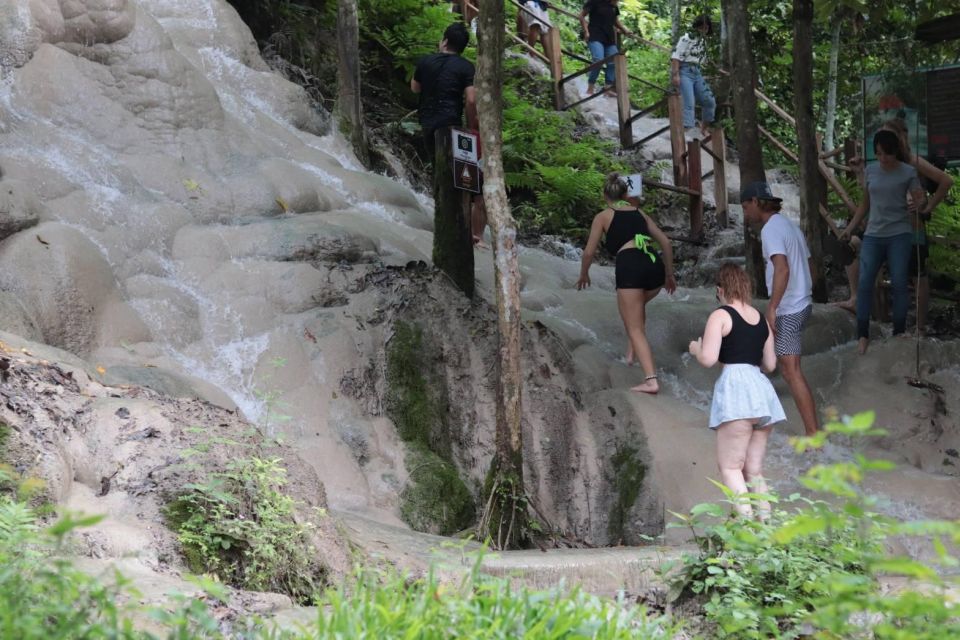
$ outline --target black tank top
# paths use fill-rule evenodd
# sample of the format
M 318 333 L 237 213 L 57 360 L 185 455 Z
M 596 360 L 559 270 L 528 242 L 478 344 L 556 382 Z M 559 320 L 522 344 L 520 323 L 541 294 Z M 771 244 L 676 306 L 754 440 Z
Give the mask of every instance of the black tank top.
M 606 233 L 605 242 L 607 249 L 611 255 L 616 255 L 620 249 L 629 241 L 634 239 L 637 234 L 649 236 L 649 230 L 644 216 L 638 209 L 628 210 L 614 210 L 613 218 Z
M 762 314 L 757 325 L 749 324 L 734 308 L 726 305 L 719 307 L 726 311 L 732 318 L 732 328 L 728 335 L 723 336 L 719 356 L 719 362 L 726 364 L 749 364 L 759 366 L 762 362 L 764 346 L 769 334 L 768 326 Z

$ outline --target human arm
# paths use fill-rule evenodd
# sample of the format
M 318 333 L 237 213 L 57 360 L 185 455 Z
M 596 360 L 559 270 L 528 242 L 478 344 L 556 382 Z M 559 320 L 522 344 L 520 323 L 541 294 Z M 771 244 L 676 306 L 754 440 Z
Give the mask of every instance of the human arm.
M 581 25 L 584 36 L 584 40 L 588 42 L 590 41 L 589 27 L 587 22 L 588 6 L 589 5 L 585 5 L 578 17 Z
M 929 215 L 947 196 L 954 184 L 953 178 L 948 174 L 935 166 L 922 157 L 917 157 L 916 167 L 919 174 L 928 179 L 937 183 L 937 189 L 927 200 L 926 205 L 920 209 L 921 216 L 926 215 L 926 219 L 929 219 Z
M 767 307 L 765 316 L 772 329 L 776 324 L 776 312 L 780 302 L 785 294 L 790 275 L 790 268 L 785 254 L 774 254 L 770 259 L 774 266 L 774 271 L 772 289 Z
M 854 215 L 839 236 L 841 240 L 849 240 L 854 231 L 858 228 L 869 209 L 870 203 L 869 191 L 865 189 L 863 198 Z
M 688 348 L 690 354 L 694 356 L 701 365 L 708 368 L 712 367 L 718 360 L 724 332 L 728 333 L 732 327 L 732 321 L 729 313 L 722 309 L 717 309 L 711 313 L 706 324 L 703 336 L 695 341 L 691 341 Z
M 476 101 L 476 92 L 475 87 L 471 85 L 466 87 L 464 91 L 464 99 L 467 123 L 468 128 L 472 130 L 479 130 L 479 125 Z
M 674 267 L 672 249 L 672 244 L 670 240 L 649 216 L 643 214 L 647 224 L 650 234 L 656 242 L 660 245 L 664 262 L 666 279 L 664 287 L 671 295 L 677 288 L 674 272 Z
M 420 82 L 415 79 L 417 78 L 412 78 L 410 82 L 410 88 L 413 93 L 417 94 L 421 93 L 422 89 Z
M 762 361 L 762 367 L 764 371 L 771 373 L 776 369 L 777 359 L 775 351 L 774 330 L 772 325 L 768 325 L 769 333 L 767 339 L 764 343 Z
M 602 234 L 604 229 L 603 223 L 604 219 L 604 213 L 610 210 L 606 210 L 597 214 L 593 221 L 587 244 L 582 254 L 580 275 L 575 287 L 579 290 L 590 286 L 591 282 L 588 273 L 596 252 Z
M 616 29 L 626 36 L 630 37 L 634 36 L 633 32 L 624 27 L 618 17 L 615 21 L 615 25 Z

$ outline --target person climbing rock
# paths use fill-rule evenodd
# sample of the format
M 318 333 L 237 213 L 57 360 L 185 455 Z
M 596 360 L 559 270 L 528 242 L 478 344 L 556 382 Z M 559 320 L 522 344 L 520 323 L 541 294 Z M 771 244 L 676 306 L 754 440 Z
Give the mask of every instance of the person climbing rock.
M 700 128 L 700 133 L 706 135 L 707 131 L 713 124 L 715 117 L 716 101 L 710 87 L 702 75 L 701 68 L 706 59 L 706 44 L 704 38 L 712 34 L 713 25 L 709 16 L 701 15 L 692 22 L 692 31 L 681 35 L 671 55 L 671 80 L 673 85 L 679 89 L 682 100 L 683 125 L 690 135 L 697 135 L 695 115 L 695 106 L 699 104 L 702 110 Z
M 762 250 L 765 263 L 766 286 L 770 296 L 765 315 L 774 333 L 774 346 L 782 374 L 790 389 L 803 423 L 806 436 L 812 436 L 819 430 L 814 398 L 801 368 L 802 336 L 805 325 L 812 313 L 812 280 L 809 262 L 810 254 L 802 231 L 797 224 L 780 214 L 782 199 L 775 197 L 766 182 L 752 182 L 742 190 L 741 197 L 745 222 L 762 226 L 761 236 Z
M 610 254 L 615 256 L 615 274 L 618 306 L 633 352 L 639 360 L 645 375 L 645 381 L 631 389 L 635 391 L 656 394 L 659 388 L 652 352 L 645 334 L 646 304 L 664 288 L 671 294 L 677 289 L 674 274 L 671 242 L 654 222 L 637 208 L 618 209 L 614 206 L 626 198 L 628 188 L 623 176 L 614 172 L 608 174 L 604 187 L 604 196 L 609 206 L 594 217 L 587 245 L 582 256 L 580 276 L 576 284 L 578 290 L 591 286 L 589 271 L 602 235 L 605 235 L 605 245 Z M 656 241 L 661 247 L 662 255 L 653 249 L 651 242 Z
M 729 263 L 722 266 L 717 277 L 717 299 L 721 306 L 709 315 L 702 337 L 689 343 L 688 351 L 702 365 L 709 368 L 718 362 L 723 364 L 722 373 L 715 383 L 708 427 L 717 432 L 717 460 L 722 482 L 737 495 L 748 493 L 748 483 L 756 494 L 764 494 L 768 491 L 763 475 L 763 460 L 772 425 L 786 419 L 782 405 L 770 381 L 761 371 L 774 372 L 777 362 L 774 346 L 774 335 L 767 320 L 752 304 L 752 282 L 739 266 Z M 749 503 L 739 503 L 736 509 L 744 516 L 752 516 L 752 509 Z M 769 512 L 769 503 L 760 501 L 758 517 L 763 520 Z
M 584 38 L 588 45 L 593 62 L 596 63 L 618 52 L 616 33 L 618 31 L 631 38 L 634 34 L 624 27 L 619 20 L 619 0 L 587 0 L 579 16 Z M 608 95 L 616 95 L 614 62 L 611 58 L 604 67 L 605 91 Z M 596 82 L 600 73 L 600 67 L 589 70 L 587 92 L 590 96 L 596 92 Z
M 894 335 L 905 334 L 908 306 L 909 267 L 914 234 L 907 202 L 908 194 L 919 211 L 924 211 L 927 206 L 925 195 L 918 178 L 917 170 L 909 163 L 897 134 L 892 131 L 882 129 L 875 134 L 873 141 L 877 161 L 866 168 L 864 197 L 853 218 L 841 235 L 841 239 L 847 239 L 868 212 L 867 227 L 860 249 L 859 272 L 856 309 L 859 353 L 864 355 L 869 345 L 869 328 L 875 281 L 881 267 L 886 263 L 889 270 L 893 302 L 892 309 Z
M 427 158 L 432 161 L 436 151 L 436 131 L 443 129 L 462 126 L 463 113 L 465 108 L 468 128 L 474 131 L 478 130 L 478 123 L 474 82 L 475 66 L 461 55 L 469 42 L 469 33 L 463 23 L 455 22 L 447 28 L 438 47 L 439 51 L 424 58 L 417 64 L 410 86 L 411 90 L 420 96 L 418 115 L 423 134 L 423 142 Z M 479 243 L 486 225 L 486 210 L 482 196 L 473 196 L 471 208 L 471 230 L 475 244 Z

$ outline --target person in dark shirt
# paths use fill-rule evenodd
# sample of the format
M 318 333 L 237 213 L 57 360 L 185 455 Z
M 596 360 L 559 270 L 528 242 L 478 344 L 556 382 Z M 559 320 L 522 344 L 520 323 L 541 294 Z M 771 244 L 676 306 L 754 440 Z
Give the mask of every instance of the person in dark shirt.
M 584 38 L 587 42 L 594 63 L 618 53 L 616 34 L 618 30 L 629 37 L 634 35 L 619 22 L 619 0 L 587 0 L 583 7 L 579 17 L 583 30 Z M 611 59 L 604 67 L 605 83 L 605 88 L 608 95 L 615 95 L 615 86 L 614 63 Z M 588 86 L 587 93 L 591 95 L 595 92 L 595 87 L 600 71 L 599 66 L 588 73 Z
M 457 22 L 450 25 L 445 31 L 437 53 L 425 57 L 417 65 L 410 86 L 413 92 L 420 95 L 418 114 L 428 158 L 432 160 L 436 149 L 435 132 L 441 128 L 461 126 L 464 107 L 466 108 L 467 128 L 476 131 L 478 127 L 474 81 L 475 71 L 474 65 L 461 56 L 469 41 L 469 33 L 463 23 Z M 480 244 L 487 220 L 486 211 L 482 197 L 474 197 L 471 209 L 471 224 L 474 244 Z
M 467 126 L 471 129 L 477 129 L 477 120 L 474 81 L 475 69 L 473 64 L 461 56 L 469 41 L 469 33 L 463 23 L 457 21 L 447 28 L 439 45 L 439 52 L 424 57 L 417 65 L 410 86 L 413 92 L 420 95 L 418 114 L 428 154 L 432 155 L 434 147 L 434 132 L 443 127 L 462 126 L 462 114 L 466 106 Z

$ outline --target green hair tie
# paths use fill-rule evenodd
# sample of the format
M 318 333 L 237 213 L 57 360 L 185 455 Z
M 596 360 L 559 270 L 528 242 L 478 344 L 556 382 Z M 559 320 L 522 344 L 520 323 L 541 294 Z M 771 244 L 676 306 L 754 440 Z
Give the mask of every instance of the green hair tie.
M 647 243 L 652 240 L 652 238 L 643 234 L 636 234 L 634 240 L 636 248 L 640 250 L 650 258 L 652 262 L 656 262 L 656 255 L 653 253 Z

